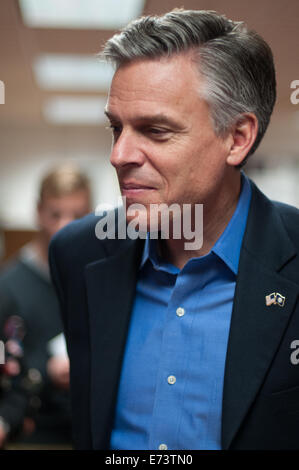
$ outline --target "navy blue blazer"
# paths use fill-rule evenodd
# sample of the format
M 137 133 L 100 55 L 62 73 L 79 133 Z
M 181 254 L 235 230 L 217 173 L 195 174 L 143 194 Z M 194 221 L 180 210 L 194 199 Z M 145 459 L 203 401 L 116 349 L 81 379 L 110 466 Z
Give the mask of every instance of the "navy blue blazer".
M 270 202 L 252 182 L 252 197 L 248 220 L 241 251 L 229 337 L 224 380 L 222 417 L 222 449 L 299 449 L 299 351 L 294 350 L 294 341 L 299 340 L 299 210 L 286 204 Z M 137 278 L 137 273 L 144 244 L 144 240 L 98 240 L 95 235 L 95 226 L 99 218 L 90 215 L 67 226 L 54 237 L 50 249 L 50 262 L 53 281 L 59 297 L 71 364 L 71 389 L 74 445 L 79 449 L 108 449 L 109 445 L 126 337 Z M 265 296 L 273 292 L 280 293 L 285 299 L 284 307 L 274 304 L 267 306 Z

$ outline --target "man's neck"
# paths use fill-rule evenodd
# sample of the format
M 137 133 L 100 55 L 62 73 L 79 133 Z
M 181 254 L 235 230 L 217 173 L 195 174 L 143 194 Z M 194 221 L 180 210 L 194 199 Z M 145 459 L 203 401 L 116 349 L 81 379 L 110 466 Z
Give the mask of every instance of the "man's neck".
M 180 269 L 182 269 L 189 259 L 202 256 L 210 252 L 218 239 L 224 231 L 232 216 L 237 206 L 240 194 L 241 186 L 241 178 L 235 178 L 225 187 L 219 189 L 211 196 L 207 202 L 203 204 L 203 243 L 201 248 L 197 250 L 185 250 L 185 244 L 191 241 L 184 238 L 178 239 L 158 240 L 158 250 L 162 259 L 174 265 Z

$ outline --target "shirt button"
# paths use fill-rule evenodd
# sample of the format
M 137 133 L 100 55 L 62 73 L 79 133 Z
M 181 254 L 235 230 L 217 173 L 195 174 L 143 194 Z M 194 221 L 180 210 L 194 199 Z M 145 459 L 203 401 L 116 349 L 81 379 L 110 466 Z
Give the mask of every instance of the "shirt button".
M 176 380 L 176 377 L 172 375 L 170 376 L 169 376 L 167 380 L 170 385 L 175 384 Z
M 168 448 L 166 444 L 160 444 L 159 446 L 159 450 L 167 450 Z
M 184 308 L 180 307 L 178 308 L 177 308 L 176 312 L 177 316 L 181 317 L 184 316 L 185 312 Z

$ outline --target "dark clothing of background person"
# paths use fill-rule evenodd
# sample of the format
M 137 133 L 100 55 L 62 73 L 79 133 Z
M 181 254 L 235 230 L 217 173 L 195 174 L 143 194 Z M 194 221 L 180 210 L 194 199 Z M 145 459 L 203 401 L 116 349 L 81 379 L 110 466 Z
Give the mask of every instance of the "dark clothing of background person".
M 17 361 L 19 368 L 15 376 L 8 374 L 6 367 L 8 356 L 7 352 L 4 352 L 4 364 L 0 364 L 0 425 L 4 427 L 10 438 L 15 437 L 22 427 L 23 421 L 28 404 L 28 396 L 22 387 L 22 382 L 27 372 L 18 358 Z M 7 318 L 11 317 L 16 314 L 17 308 L 15 303 L 10 295 L 7 295 L 7 292 L 0 288 L 0 312 L 6 312 Z M 3 325 L 1 325 L 0 339 L 4 344 L 7 339 L 3 333 Z
M 4 324 L 6 318 L 12 314 L 17 314 L 23 318 L 26 332 L 23 340 L 24 360 L 28 372 L 27 377 L 28 401 L 26 410 L 16 401 L 13 419 L 19 424 L 26 415 L 33 419 L 35 426 L 34 432 L 30 435 L 20 435 L 18 440 L 26 443 L 71 444 L 70 427 L 69 394 L 67 390 L 58 389 L 51 381 L 47 374 L 46 365 L 50 356 L 47 349 L 47 342 L 62 332 L 61 320 L 59 315 L 57 299 L 48 274 L 46 267 L 39 264 L 33 250 L 27 246 L 21 253 L 19 257 L 4 270 L 0 276 L 0 291 L 5 293 L 6 298 L 10 298 L 11 302 L 15 304 L 15 313 L 5 309 L 0 310 L 0 324 Z M 4 415 L 9 418 L 5 413 L 5 409 L 9 406 L 6 400 L 0 405 Z

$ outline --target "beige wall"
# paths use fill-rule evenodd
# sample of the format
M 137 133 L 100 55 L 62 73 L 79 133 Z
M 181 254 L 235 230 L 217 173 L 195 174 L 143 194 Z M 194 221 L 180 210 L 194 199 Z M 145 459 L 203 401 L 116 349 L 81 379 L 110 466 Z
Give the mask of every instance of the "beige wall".
M 43 129 L 25 128 L 17 130 L 8 128 L 0 130 L 1 151 L 0 162 L 0 221 L 5 228 L 35 228 L 35 207 L 39 182 L 44 173 L 53 166 L 65 161 L 73 161 L 89 175 L 92 185 L 94 207 L 101 202 L 113 203 L 119 193 L 116 176 L 109 162 L 109 156 L 111 136 L 107 130 L 97 130 L 79 129 L 75 132 L 67 129 Z

